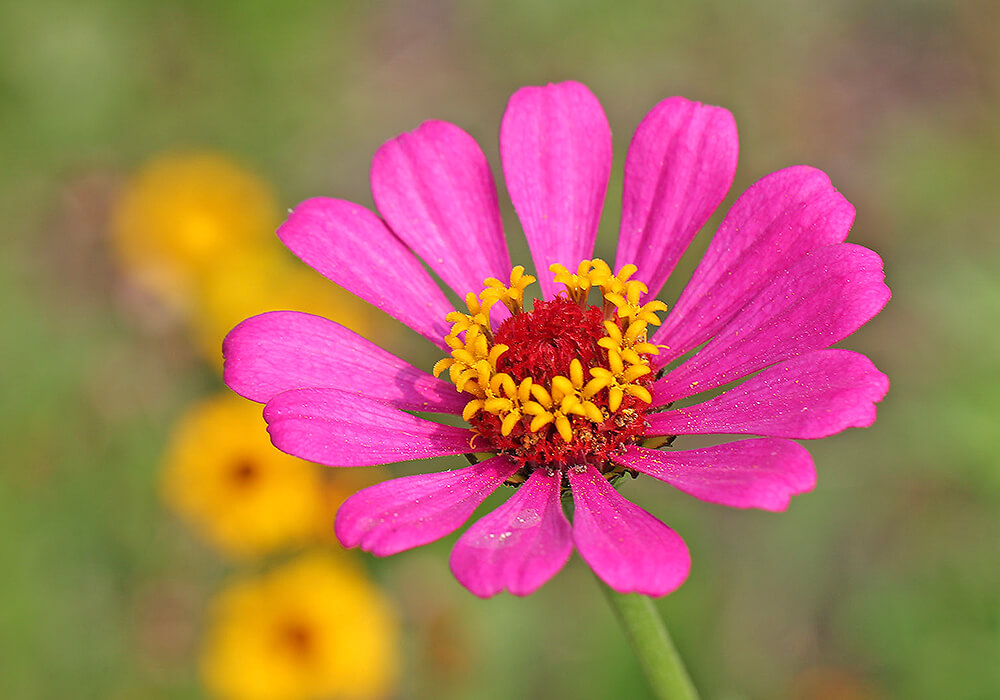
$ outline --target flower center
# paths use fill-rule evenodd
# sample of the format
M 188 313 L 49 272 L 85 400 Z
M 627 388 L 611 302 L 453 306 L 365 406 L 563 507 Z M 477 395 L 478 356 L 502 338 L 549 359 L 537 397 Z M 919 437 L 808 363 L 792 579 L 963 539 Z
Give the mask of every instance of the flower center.
M 253 460 L 248 457 L 240 457 L 231 463 L 228 475 L 232 485 L 234 488 L 243 489 L 248 488 L 254 484 L 260 477 L 260 470 Z
M 305 660 L 314 655 L 316 648 L 316 641 L 314 631 L 307 623 L 297 620 L 288 620 L 279 626 L 278 633 L 278 644 L 288 655 L 300 660 Z
M 490 277 L 482 294 L 467 296 L 468 313 L 452 312 L 446 319 L 454 325 L 446 339 L 452 354 L 435 365 L 435 377 L 447 369 L 458 390 L 470 394 L 463 415 L 477 433 L 472 447 L 502 453 L 523 466 L 511 481 L 523 481 L 534 468 L 564 469 L 589 463 L 604 473 L 615 471 L 609 457 L 638 442 L 646 428 L 644 417 L 652 400 L 648 387 L 653 379 L 648 358 L 659 350 L 647 341 L 647 325 L 661 323 L 655 312 L 667 310 L 662 302 L 639 303 L 647 288 L 642 282 L 629 279 L 637 268 L 628 264 L 616 276 L 604 260 L 584 260 L 573 274 L 560 264 L 549 267 L 566 292 L 549 301 L 536 301 L 531 312 L 523 308 L 524 289 L 536 280 L 519 266 L 512 270 L 509 285 Z M 490 309 L 499 301 L 513 314 L 493 332 L 490 321 Z M 588 304 L 591 289 L 601 292 L 601 306 Z

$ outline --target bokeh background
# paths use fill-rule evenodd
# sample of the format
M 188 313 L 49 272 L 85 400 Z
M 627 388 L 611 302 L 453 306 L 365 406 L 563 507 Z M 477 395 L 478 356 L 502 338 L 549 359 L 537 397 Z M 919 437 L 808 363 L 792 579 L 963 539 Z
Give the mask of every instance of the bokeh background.
M 739 171 L 730 198 L 771 170 L 802 162 L 823 168 L 859 211 L 850 239 L 882 253 L 894 299 L 883 313 L 844 345 L 869 354 L 893 381 L 875 426 L 812 444 L 820 484 L 781 515 L 734 511 L 633 482 L 625 492 L 679 531 L 692 548 L 694 566 L 687 584 L 659 604 L 706 699 L 986 699 L 1000 697 L 1000 401 L 1000 5 L 990 0 L 616 2 L 555 0 L 260 3 L 38 0 L 0 5 L 0 457 L 0 693 L 6 698 L 204 698 L 220 633 L 220 597 L 312 555 L 341 572 L 306 590 L 357 596 L 358 621 L 333 611 L 343 653 L 374 637 L 371 655 L 347 665 L 375 678 L 369 690 L 349 684 L 341 691 L 395 698 L 644 698 L 648 692 L 591 575 L 578 558 L 532 598 L 475 599 L 448 575 L 446 541 L 383 561 L 335 550 L 327 525 L 254 555 L 234 554 L 209 533 L 213 505 L 179 506 L 163 483 L 180 426 L 199 403 L 222 394 L 217 348 L 226 329 L 245 315 L 278 307 L 329 309 L 380 343 L 428 367 L 438 358 L 395 324 L 298 275 L 304 270 L 271 237 L 281 211 L 312 195 L 331 195 L 369 204 L 368 159 L 383 141 L 429 117 L 455 121 L 479 139 L 499 175 L 496 134 L 506 99 L 518 86 L 573 78 L 586 82 L 604 104 L 614 132 L 616 163 L 598 246 L 607 258 L 614 252 L 621 164 L 632 130 L 651 105 L 673 93 L 724 106 L 735 114 L 742 139 Z M 195 179 L 241 191 L 223 212 L 214 249 L 157 247 L 186 210 L 184 184 Z M 716 215 L 665 292 L 669 304 L 705 246 Z M 149 272 L 150 252 L 132 254 L 144 235 L 182 278 Z M 217 159 L 190 176 L 161 172 L 176 157 Z M 345 481 L 322 471 L 329 516 Z M 236 650 L 228 662 L 246 670 L 268 663 Z M 255 206 L 264 208 L 247 235 L 231 233 Z M 519 228 L 500 190 L 507 231 L 519 239 Z M 197 477 L 180 479 L 197 493 Z

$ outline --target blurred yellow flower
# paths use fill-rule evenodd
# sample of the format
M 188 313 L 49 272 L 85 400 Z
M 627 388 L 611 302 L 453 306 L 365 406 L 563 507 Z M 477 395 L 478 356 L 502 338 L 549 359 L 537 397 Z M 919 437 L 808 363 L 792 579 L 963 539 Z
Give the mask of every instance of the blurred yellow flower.
M 261 577 L 240 582 L 223 591 L 212 606 L 207 639 L 202 659 L 202 672 L 210 692 L 227 700 L 305 700 L 315 698 L 378 698 L 387 695 L 394 683 L 397 667 L 397 622 L 382 596 L 345 555 L 317 554 L 308 554 Z
M 112 242 L 117 258 L 131 278 L 163 303 L 190 319 L 199 349 L 221 368 L 221 342 L 227 332 L 246 317 L 273 310 L 295 310 L 324 315 L 363 334 L 370 330 L 368 319 L 371 309 L 291 257 L 275 236 L 279 216 L 274 194 L 268 184 L 221 153 L 195 152 L 166 155 L 154 159 L 133 177 L 118 200 L 112 218 Z
M 184 311 L 188 311 L 199 280 L 234 251 L 272 244 L 279 214 L 274 194 L 266 183 L 225 156 L 207 151 L 164 155 L 152 160 L 127 184 L 115 207 L 112 219 L 112 243 L 120 262 L 135 280 L 167 304 Z
M 335 534 L 334 522 L 337 511 L 346 499 L 356 492 L 392 477 L 391 473 L 383 467 L 372 467 L 363 469 L 334 468 L 323 471 L 323 498 L 324 506 L 322 510 L 319 532 L 316 542 L 333 546 L 339 549 L 341 546 Z
M 222 395 L 196 404 L 181 420 L 166 453 L 163 477 L 164 500 L 217 547 L 234 556 L 252 556 L 315 539 L 330 518 L 325 512 L 329 507 L 320 467 L 279 452 L 270 443 L 265 432 L 259 406 L 236 396 Z
M 370 331 L 372 308 L 297 261 L 289 258 L 275 236 L 273 250 L 248 249 L 230 254 L 220 261 L 211 274 L 203 277 L 198 292 L 197 306 L 192 321 L 197 343 L 206 356 L 221 368 L 222 360 L 221 350 L 223 338 L 236 325 L 247 317 L 273 310 L 294 310 L 317 314 L 336 321 L 364 335 Z

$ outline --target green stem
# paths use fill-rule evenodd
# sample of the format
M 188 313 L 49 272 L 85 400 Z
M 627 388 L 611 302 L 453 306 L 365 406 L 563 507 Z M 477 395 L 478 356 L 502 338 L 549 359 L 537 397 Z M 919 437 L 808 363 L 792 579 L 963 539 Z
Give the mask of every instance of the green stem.
M 600 585 L 620 622 L 630 643 L 637 655 L 642 668 L 657 700 L 698 700 L 698 695 L 666 628 L 653 602 L 649 597 L 639 594 L 619 594 L 599 580 Z

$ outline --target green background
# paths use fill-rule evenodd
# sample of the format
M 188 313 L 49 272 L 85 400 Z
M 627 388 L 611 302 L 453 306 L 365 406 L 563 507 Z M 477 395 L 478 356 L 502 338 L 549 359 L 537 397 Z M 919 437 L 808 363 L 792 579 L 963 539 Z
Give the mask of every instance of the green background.
M 1000 5 L 990 0 L 837 0 L 830 2 L 465 2 L 151 2 L 43 0 L 0 5 L 0 411 L 0 683 L 5 698 L 193 698 L 201 695 L 195 666 L 204 608 L 227 569 L 160 505 L 155 490 L 159 457 L 176 417 L 192 399 L 219 388 L 217 376 L 198 359 L 183 330 L 132 304 L 107 254 L 107 211 L 121 181 L 151 155 L 176 146 L 221 149 L 255 168 L 278 189 L 283 207 L 322 193 L 371 204 L 367 183 L 369 157 L 383 141 L 429 117 L 455 121 L 479 139 L 499 175 L 495 134 L 507 99 L 518 86 L 573 78 L 585 82 L 603 102 L 614 132 L 615 168 L 597 252 L 613 254 L 623 156 L 634 126 L 657 100 L 676 93 L 732 110 L 740 128 L 741 164 L 726 205 L 753 180 L 788 164 L 807 163 L 824 169 L 859 212 L 850 239 L 882 254 L 894 299 L 882 314 L 843 345 L 867 353 L 893 382 L 875 425 L 811 445 L 820 483 L 782 514 L 732 511 L 636 482 L 624 491 L 679 531 L 691 546 L 694 564 L 689 582 L 659 604 L 705 698 L 896 698 L 927 700 L 1000 697 L 1000 463 L 996 451 L 1000 405 Z M 477 600 L 446 571 L 449 540 L 368 566 L 398 605 L 406 634 L 400 698 L 643 698 L 647 690 L 599 591 L 579 558 L 533 597 Z M 699 238 L 663 297 L 670 303 L 704 246 L 718 215 Z M 520 234 L 508 202 L 502 202 L 508 232 Z M 409 357 L 429 367 L 435 356 Z

